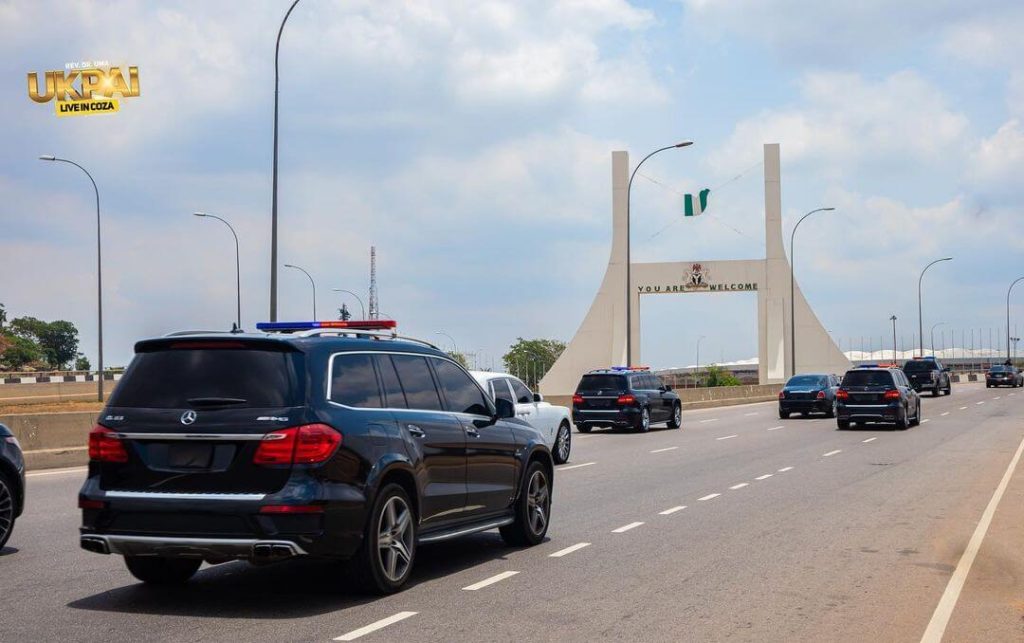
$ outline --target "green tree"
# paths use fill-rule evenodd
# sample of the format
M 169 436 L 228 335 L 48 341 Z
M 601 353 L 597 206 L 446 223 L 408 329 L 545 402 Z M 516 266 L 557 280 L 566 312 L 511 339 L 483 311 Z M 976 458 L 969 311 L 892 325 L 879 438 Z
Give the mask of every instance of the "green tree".
M 567 346 L 564 342 L 552 339 L 533 339 L 527 340 L 519 337 L 516 342 L 502 358 L 507 371 L 523 380 L 532 389 L 536 389 L 538 382 L 548 371 Z
M 7 313 L 4 304 L 0 302 L 0 331 L 2 331 L 3 326 L 7 319 Z
M 465 356 L 462 352 L 452 351 L 447 351 L 447 355 L 457 362 L 461 365 L 468 370 L 469 366 L 468 362 Z
M 61 370 L 74 359 L 78 352 L 78 331 L 73 323 L 63 320 L 59 320 L 52 322 L 46 322 L 33 317 L 14 318 L 10 323 L 9 330 L 14 336 L 36 343 L 50 368 Z
M 742 385 L 740 380 L 722 366 L 711 365 L 706 368 L 704 375 L 704 381 L 703 385 L 707 387 L 736 386 Z
M 82 353 L 78 353 L 75 359 L 75 370 L 80 371 L 91 371 L 91 364 L 88 358 Z
M 4 370 L 19 370 L 31 362 L 38 360 L 42 357 L 42 353 L 36 343 L 28 339 L 12 335 L 2 335 L 0 339 L 0 363 Z

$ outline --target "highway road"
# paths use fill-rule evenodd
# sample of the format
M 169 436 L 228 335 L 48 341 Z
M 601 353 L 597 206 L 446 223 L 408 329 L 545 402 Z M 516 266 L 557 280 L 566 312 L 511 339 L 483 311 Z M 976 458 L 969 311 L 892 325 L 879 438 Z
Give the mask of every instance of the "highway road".
M 1024 466 L 1010 468 L 1024 443 L 1024 392 L 962 383 L 949 398 L 923 398 L 924 425 L 901 432 L 878 426 L 838 432 L 832 419 L 778 419 L 773 403 L 687 412 L 682 430 L 655 430 L 648 434 L 606 433 L 574 434 L 573 459 L 557 471 L 552 525 L 547 542 L 531 549 L 507 549 L 495 532 L 421 549 L 409 589 L 388 598 L 358 596 L 330 566 L 298 562 L 258 568 L 239 563 L 204 568 L 188 586 L 169 590 L 145 587 L 131 579 L 119 558 L 90 554 L 78 549 L 75 498 L 82 470 L 41 472 L 29 478 L 29 507 L 0 559 L 0 639 L 13 640 L 135 641 L 294 640 L 555 641 L 604 639 L 630 641 L 921 641 L 930 624 L 945 625 L 946 641 L 1024 641 Z

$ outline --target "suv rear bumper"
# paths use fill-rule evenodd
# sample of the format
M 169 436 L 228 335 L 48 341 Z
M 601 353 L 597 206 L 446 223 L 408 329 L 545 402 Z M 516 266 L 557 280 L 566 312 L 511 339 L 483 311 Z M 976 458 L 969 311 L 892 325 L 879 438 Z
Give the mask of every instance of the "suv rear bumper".
M 641 416 L 641 407 L 628 406 L 615 409 L 603 410 L 572 410 L 573 424 L 595 427 L 603 426 L 616 427 L 633 427 L 639 424 Z
M 787 399 L 779 401 L 779 410 L 782 412 L 791 413 L 802 412 L 806 413 L 815 412 L 826 413 L 832 410 L 832 402 L 826 399 L 797 400 Z
M 837 418 L 841 421 L 879 422 L 896 423 L 902 410 L 902 403 L 896 403 L 877 405 L 850 405 L 840 403 L 837 408 Z
M 81 548 L 96 553 L 141 556 L 189 557 L 218 560 L 238 559 L 258 562 L 283 559 L 308 554 L 303 548 L 294 542 L 286 540 L 272 540 L 125 535 L 82 534 L 80 538 Z

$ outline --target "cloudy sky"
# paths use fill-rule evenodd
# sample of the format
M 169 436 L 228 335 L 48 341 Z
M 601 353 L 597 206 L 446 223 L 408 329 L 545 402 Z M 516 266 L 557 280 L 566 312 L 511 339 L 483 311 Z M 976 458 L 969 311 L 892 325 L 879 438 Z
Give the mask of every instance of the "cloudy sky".
M 627 149 L 635 160 L 656 147 L 691 137 L 695 146 L 653 159 L 634 188 L 634 260 L 643 261 L 763 257 L 762 143 L 781 143 L 785 232 L 804 211 L 828 204 L 838 210 L 801 225 L 796 266 L 803 289 L 825 325 L 844 344 L 890 335 L 889 315 L 897 314 L 908 345 L 915 325 L 917 273 L 930 259 L 949 254 L 956 261 L 936 267 L 927 277 L 926 322 L 985 333 L 1003 323 L 1006 285 L 1024 271 L 1020 211 L 1024 188 L 1024 6 L 1012 0 L 919 0 L 831 3 L 791 0 L 692 0 L 653 2 L 614 0 L 426 2 L 301 0 L 285 29 L 281 59 L 280 174 L 280 262 L 300 264 L 316 277 L 321 317 L 341 304 L 331 287 L 367 292 L 369 245 L 377 245 L 381 310 L 398 319 L 404 331 L 447 343 L 438 330 L 494 363 L 517 336 L 570 339 L 589 305 L 606 265 L 610 238 L 610 152 Z M 95 358 L 95 233 L 90 185 L 76 168 L 35 160 L 47 152 L 73 159 L 92 170 L 102 192 L 107 363 L 126 363 L 134 339 L 184 328 L 227 328 L 235 315 L 231 234 L 217 222 L 189 216 L 195 209 L 216 213 L 233 222 L 241 238 L 243 325 L 268 317 L 274 37 L 288 0 L 193 2 L 66 2 L 0 0 L 0 105 L 5 133 L 0 151 L 0 298 L 11 314 L 72 320 L 81 330 L 84 352 Z M 757 355 L 753 294 L 644 298 L 643 360 L 657 367 L 693 363 L 695 338 L 704 334 L 703 358 L 730 360 Z M 84 58 L 140 67 L 141 97 L 124 101 L 119 114 L 61 119 L 27 97 L 25 76 Z M 280 269 L 280 318 L 310 317 L 310 286 L 301 272 Z M 708 216 L 682 222 L 682 192 L 714 188 Z

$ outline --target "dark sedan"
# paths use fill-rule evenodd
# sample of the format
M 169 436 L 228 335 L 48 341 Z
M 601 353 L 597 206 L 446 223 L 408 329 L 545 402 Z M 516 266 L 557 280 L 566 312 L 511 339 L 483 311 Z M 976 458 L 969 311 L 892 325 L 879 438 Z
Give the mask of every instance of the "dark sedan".
M 0 424 L 0 549 L 4 546 L 12 533 L 15 521 L 22 512 L 24 504 L 25 477 L 23 456 L 19 443 L 7 426 Z
M 791 377 L 779 395 L 779 418 L 786 419 L 793 413 L 800 413 L 804 415 L 811 413 L 823 413 L 828 417 L 835 417 L 836 403 L 835 392 L 839 384 L 838 377 L 828 374 L 802 374 Z
M 993 365 L 986 373 L 986 387 L 1010 386 L 1016 388 L 1024 385 L 1024 374 L 1014 366 L 1004 365 Z

